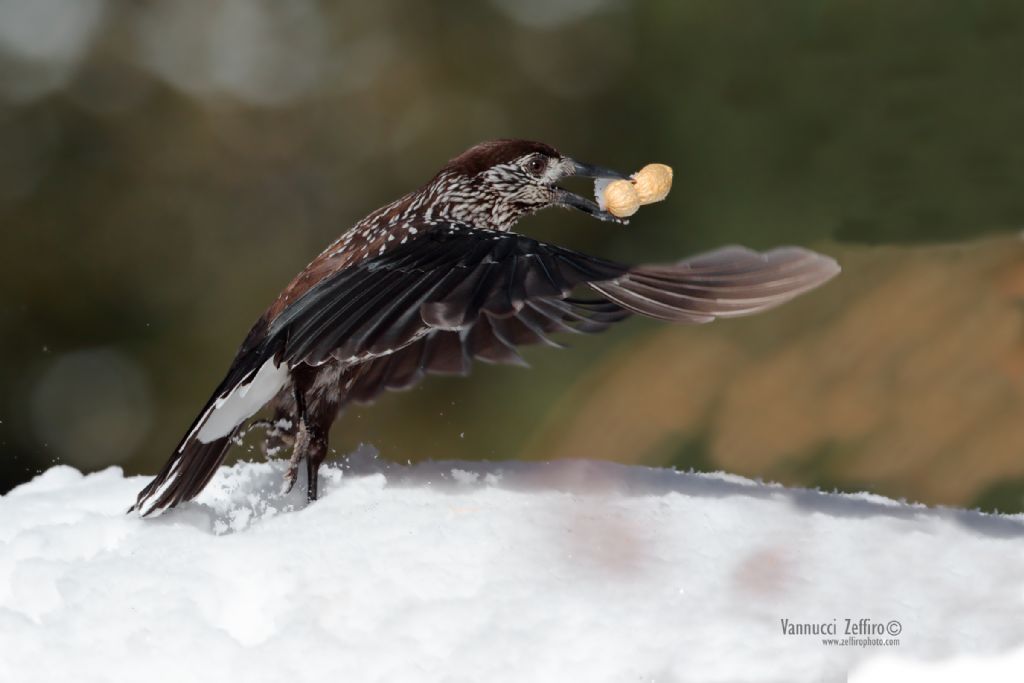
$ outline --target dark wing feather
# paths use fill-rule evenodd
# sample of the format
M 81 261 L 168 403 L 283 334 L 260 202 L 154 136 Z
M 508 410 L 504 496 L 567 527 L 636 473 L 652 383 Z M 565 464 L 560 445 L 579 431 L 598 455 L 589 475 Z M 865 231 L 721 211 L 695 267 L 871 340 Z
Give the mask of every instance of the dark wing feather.
M 719 318 L 750 314 L 774 307 L 827 281 L 840 271 L 833 259 L 801 248 L 786 247 L 762 253 L 739 247 L 726 247 L 673 264 L 637 266 L 609 279 L 603 262 L 592 268 L 587 257 L 530 241 L 537 251 L 522 259 L 508 259 L 523 277 L 475 279 L 472 286 L 453 288 L 442 305 L 431 308 L 440 327 L 462 324 L 462 333 L 437 328 L 402 351 L 403 364 L 384 357 L 367 362 L 374 370 L 353 380 L 353 399 L 370 403 L 383 389 L 406 390 L 427 374 L 468 374 L 471 360 L 496 363 L 523 363 L 516 347 L 542 343 L 561 347 L 549 335 L 568 332 L 597 333 L 634 314 L 676 322 L 699 324 Z M 605 298 L 586 300 L 565 296 L 571 288 L 559 286 L 563 281 L 582 282 Z M 489 302 L 503 302 L 492 309 L 485 305 L 477 311 L 482 281 L 490 284 Z M 420 366 L 412 373 L 405 364 L 416 358 Z
M 753 314 L 781 304 L 828 281 L 840 271 L 838 264 L 831 258 L 798 247 L 784 247 L 761 253 L 743 247 L 729 246 L 670 265 L 650 265 L 631 268 L 623 277 L 609 283 L 591 283 L 591 288 L 627 310 L 650 317 L 673 322 L 704 323 L 715 319 Z
M 561 314 L 552 319 L 532 308 L 529 302 L 538 298 L 564 299 L 575 287 L 596 280 L 612 280 L 626 273 L 628 267 L 543 243 L 514 233 L 475 229 L 448 223 L 386 253 L 324 279 L 282 312 L 270 325 L 268 337 L 285 339 L 282 357 L 291 367 L 300 363 L 316 365 L 332 358 L 348 363 L 367 361 L 399 350 L 427 335 L 437 336 L 422 358 L 429 360 L 437 352 L 441 368 L 463 367 L 449 347 L 456 342 L 473 344 L 482 358 L 513 360 L 501 333 L 471 332 L 484 315 L 491 319 L 519 318 L 522 324 L 539 336 L 562 329 Z M 459 332 L 454 335 L 435 335 L 440 331 Z

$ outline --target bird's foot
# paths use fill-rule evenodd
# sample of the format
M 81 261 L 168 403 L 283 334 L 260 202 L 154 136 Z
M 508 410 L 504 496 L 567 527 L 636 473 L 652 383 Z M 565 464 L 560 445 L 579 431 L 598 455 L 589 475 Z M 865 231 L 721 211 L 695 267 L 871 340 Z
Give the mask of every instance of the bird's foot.
M 306 455 L 306 451 L 308 447 L 309 439 L 308 432 L 301 423 L 297 434 L 291 437 L 293 444 L 292 452 L 282 485 L 281 495 L 286 495 L 291 492 L 297 480 L 299 464 Z
M 288 468 L 285 473 L 280 493 L 283 496 L 289 494 L 294 487 L 297 479 L 298 467 L 298 461 L 294 459 L 290 459 Z

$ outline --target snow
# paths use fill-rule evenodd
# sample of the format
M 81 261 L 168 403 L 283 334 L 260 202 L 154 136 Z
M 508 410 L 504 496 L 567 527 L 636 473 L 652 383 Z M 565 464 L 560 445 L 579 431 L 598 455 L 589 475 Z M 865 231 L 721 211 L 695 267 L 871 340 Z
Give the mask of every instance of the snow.
M 936 662 L 907 661 L 889 657 L 881 657 L 871 661 L 858 668 L 854 675 L 849 679 L 850 683 L 872 683 L 878 681 L 927 681 L 927 683 L 964 683 L 964 681 L 1005 681 L 1020 682 L 1024 669 L 1024 648 L 1007 653 L 980 657 L 968 655 Z
M 1022 667 L 1024 639 L 1024 518 L 909 505 L 865 494 L 843 495 L 785 488 L 721 474 L 694 474 L 585 461 L 387 465 L 365 453 L 322 471 L 322 500 L 306 508 L 298 485 L 287 497 L 277 494 L 285 464 L 244 462 L 221 470 L 199 500 L 151 521 L 123 514 L 147 478 L 125 477 L 117 467 L 88 475 L 56 466 L 0 499 L 0 681 L 331 681 L 813 681 L 852 680 L 946 680 L 938 674 L 956 668 L 956 679 L 996 680 Z M 826 646 L 818 635 L 783 635 L 780 621 L 844 624 L 845 618 L 900 626 L 899 646 Z

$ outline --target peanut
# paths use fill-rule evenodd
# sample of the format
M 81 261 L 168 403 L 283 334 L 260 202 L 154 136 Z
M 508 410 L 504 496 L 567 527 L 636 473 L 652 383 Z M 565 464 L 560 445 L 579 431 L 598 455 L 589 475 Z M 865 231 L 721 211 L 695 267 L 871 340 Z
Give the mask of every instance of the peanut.
M 641 203 L 637 191 L 632 182 L 625 180 L 616 180 L 609 183 L 604 189 L 602 197 L 606 208 L 612 215 L 622 218 L 633 215 L 638 209 Z
M 650 204 L 664 200 L 668 195 L 672 185 L 673 173 L 672 168 L 666 165 L 656 163 L 647 165 L 633 175 L 633 182 L 641 205 Z

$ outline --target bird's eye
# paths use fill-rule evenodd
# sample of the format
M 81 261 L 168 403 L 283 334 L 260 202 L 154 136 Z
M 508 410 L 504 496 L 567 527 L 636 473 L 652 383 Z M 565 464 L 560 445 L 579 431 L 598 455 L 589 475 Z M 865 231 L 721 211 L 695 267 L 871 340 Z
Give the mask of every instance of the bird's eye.
M 533 175 L 540 176 L 544 171 L 546 167 L 546 160 L 540 156 L 533 156 L 525 163 L 526 170 Z

